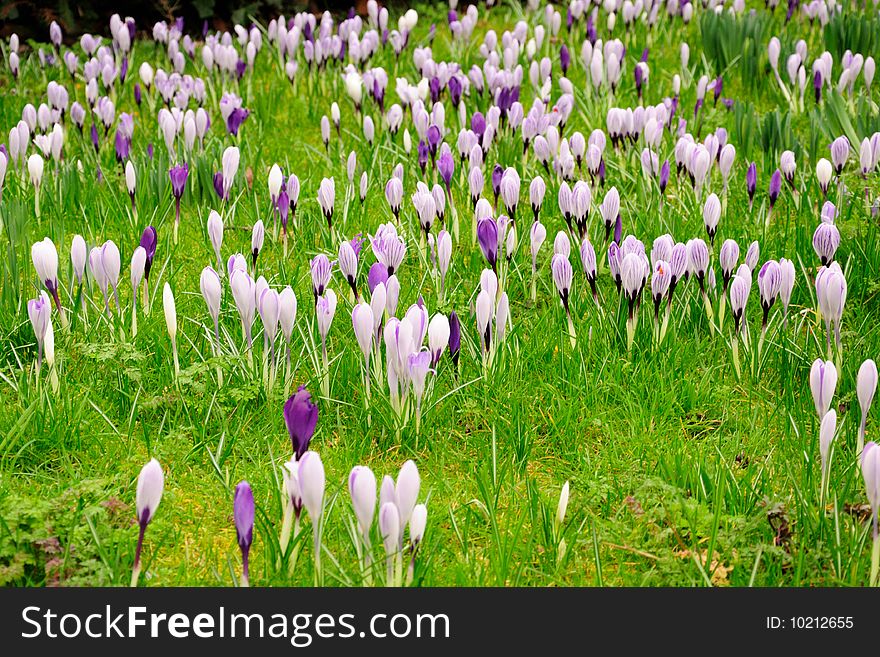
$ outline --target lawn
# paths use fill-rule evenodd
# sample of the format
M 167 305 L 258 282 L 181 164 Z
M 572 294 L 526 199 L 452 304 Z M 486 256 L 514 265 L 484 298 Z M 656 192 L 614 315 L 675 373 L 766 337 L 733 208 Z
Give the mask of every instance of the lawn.
M 261 48 L 241 77 L 204 68 L 201 26 L 183 26 L 195 42 L 194 57 L 181 45 L 186 73 L 204 80 L 209 129 L 189 150 L 182 129 L 172 145 L 173 158 L 190 166 L 175 240 L 175 201 L 168 172 L 173 163 L 157 118 L 163 99 L 139 77 L 141 63 L 170 71 L 173 64 L 151 27 L 142 24 L 127 59 L 127 77 L 96 88 L 116 105 L 108 130 L 90 110 L 81 132 L 66 111 L 62 158 L 46 157 L 37 213 L 26 166 L 9 164 L 0 201 L 0 279 L 0 583 L 8 586 L 129 585 L 138 536 L 135 500 L 138 473 L 152 457 L 162 464 L 165 492 L 145 535 L 140 586 L 236 586 L 242 566 L 233 518 L 233 490 L 244 479 L 253 489 L 256 513 L 250 564 L 251 585 L 311 585 L 316 579 L 311 517 L 304 512 L 301 531 L 286 552 L 279 545 L 283 517 L 282 466 L 292 455 L 283 404 L 304 385 L 319 408 L 311 449 L 320 454 L 326 474 L 320 582 L 343 586 L 385 583 L 382 530 L 372 527 L 373 568 L 361 568 L 347 477 L 356 464 L 395 478 L 407 459 L 418 467 L 428 525 L 415 559 L 413 586 L 858 586 L 870 583 L 872 514 L 859 461 L 856 375 L 863 360 L 878 356 L 878 172 L 860 173 L 859 142 L 880 130 L 877 89 L 859 77 L 840 94 L 837 89 L 845 49 L 878 57 L 880 17 L 846 8 L 826 24 L 752 2 L 756 12 L 736 15 L 693 6 L 689 23 L 661 8 L 655 25 L 641 15 L 628 27 L 621 12 L 610 36 L 605 8 L 593 27 L 602 40 L 619 39 L 625 48 L 619 84 L 596 89 L 580 56 L 589 32 L 586 14 L 567 25 L 563 6 L 559 33 L 508 54 L 523 68 L 519 99 L 527 115 L 536 96 L 553 112 L 565 92 L 560 49 L 566 45 L 573 106 L 561 137 L 607 130 L 608 109 L 661 105 L 680 82 L 676 116 L 653 151 L 672 166 L 665 191 L 642 167 L 645 134 L 604 148 L 604 182 L 576 165 L 567 184 L 585 179 L 593 195 L 586 226 L 598 261 L 598 307 L 579 258 L 580 235 L 569 231 L 557 201 L 562 178 L 503 120 L 484 160 L 485 198 L 495 217 L 509 214 L 491 189 L 493 166 L 514 167 L 521 180 L 512 252 L 504 247 L 498 265 L 511 323 L 486 363 L 477 318 L 485 258 L 475 240 L 467 161 L 458 158 L 459 111 L 442 88 L 447 143 L 455 160 L 444 224 L 460 223 L 443 295 L 412 198 L 418 181 L 444 184 L 430 157 L 422 173 L 413 113 L 406 108 L 400 131 L 392 135 L 374 98 L 364 92 L 360 110 L 375 123 L 371 144 L 342 74 L 350 59 L 309 66 L 302 47 L 283 56 L 260 20 Z M 417 428 L 412 400 L 401 418 L 389 400 L 383 343 L 367 404 L 362 356 L 351 320 L 354 299 L 335 262 L 330 285 L 339 299 L 322 360 L 309 265 L 321 253 L 336 261 L 341 241 L 371 234 L 392 221 L 408 247 L 399 270 L 398 319 L 421 298 L 430 316 L 455 311 L 461 323 L 461 351 L 456 368 L 446 350 L 428 380 Z M 656 236 L 706 240 L 714 276 L 705 275 L 706 303 L 695 275 L 677 284 L 663 342 L 656 334 L 649 279 L 631 345 L 627 340 L 627 305 L 609 273 L 606 232 L 598 207 L 613 186 L 619 192 L 622 236 L 636 235 L 650 252 Z M 355 75 L 381 67 L 389 78 L 384 110 L 401 101 L 399 77 L 416 86 L 423 61 L 485 67 L 488 41 L 496 67 L 513 69 L 500 50 L 523 20 L 530 40 L 546 15 L 512 4 L 480 9 L 470 39 L 453 40 L 445 7 L 417 5 L 418 19 L 400 56 L 382 43 Z M 823 201 L 815 166 L 841 134 L 849 137 L 848 163 L 828 189 L 841 239 L 835 255 L 848 285 L 839 341 L 831 353 L 840 374 L 833 400 L 838 427 L 823 488 L 818 418 L 809 382 L 811 364 L 828 353 L 814 281 L 821 263 L 812 243 Z M 258 312 L 250 363 L 225 259 L 242 252 L 251 271 L 252 231 L 258 219 L 266 226 L 255 272 L 278 292 L 290 285 L 299 301 L 288 366 L 279 330 L 275 382 L 266 376 L 263 325 Z M 50 79 L 88 109 L 81 35 L 67 35 L 54 64 L 42 65 L 37 51 L 54 52 L 47 42 L 20 44 L 20 73 L 10 73 L 10 43 L 2 43 L 0 134 L 6 146 L 26 104 L 45 104 Z M 70 326 L 53 310 L 56 390 L 46 361 L 37 372 L 38 349 L 26 304 L 44 289 L 32 265 L 31 246 L 46 236 L 58 247 L 60 295 Z M 722 285 L 719 248 L 726 239 L 761 248 L 745 313 L 750 340 L 737 339 L 741 374 L 733 367 L 731 302 L 719 327 Z M 722 129 L 737 151 L 726 188 L 716 163 L 699 194 L 676 164 L 677 130 L 700 141 Z M 105 315 L 102 293 L 89 270 L 81 300 L 69 253 L 76 233 L 91 247 L 113 240 L 121 254 L 118 299 Z M 794 263 L 795 281 L 786 317 L 776 299 L 759 352 L 762 315 L 757 273 L 764 262 L 784 257 Z M 220 350 L 215 354 L 213 322 L 199 288 L 202 269 L 217 265 L 206 222 L 212 209 L 224 218 Z M 147 306 L 138 298 L 136 336 L 132 330 L 131 257 L 148 224 L 158 235 Z M 302 185 L 284 249 L 267 181 L 275 163 Z M 570 234 L 572 337 L 551 270 L 554 237 Z M 540 175 L 547 186 L 539 217 L 548 235 L 539 251 L 533 300 L 529 184 Z M 133 206 L 113 143 L 122 111 L 133 117 L 130 156 L 137 178 Z M 229 146 L 240 148 L 240 164 L 227 200 L 220 200 L 212 181 Z M 771 208 L 767 190 L 784 150 L 795 153 L 796 172 Z M 807 87 L 801 104 L 788 79 L 786 60 L 803 38 Z M 236 93 L 250 114 L 233 137 L 220 114 L 223 93 Z M 826 49 L 833 55 L 833 80 L 816 103 L 810 64 Z M 177 320 L 178 376 L 162 306 L 165 283 L 173 289 Z M 403 165 L 403 200 L 399 220 L 390 212 L 384 189 L 396 165 Z M 475 111 L 487 115 L 494 99 L 472 88 L 461 100 L 467 127 Z M 713 245 L 704 229 L 703 205 L 713 191 L 723 206 Z M 324 177 L 336 180 L 332 230 L 323 215 L 317 192 Z M 366 238 L 359 255 L 358 292 L 369 302 L 367 272 L 376 259 Z M 773 35 L 780 39 L 779 75 L 795 102 L 788 103 L 767 56 Z M 528 68 L 547 56 L 551 86 L 538 90 Z M 341 112 L 325 149 L 320 123 L 335 101 Z M 724 89 L 694 109 L 701 75 Z M 563 523 L 555 522 L 560 491 L 568 481 L 571 493 Z M 750 203 L 746 170 L 756 163 L 758 189 Z M 69 50 L 80 58 L 73 78 L 60 58 Z M 643 58 L 650 72 L 637 94 L 635 69 Z M 299 65 L 291 83 L 283 65 L 290 57 Z M 867 440 L 875 436 L 876 410 L 867 419 Z M 356 160 L 353 185 L 346 171 L 350 152 Z M 357 190 L 362 172 L 368 184 L 363 203 Z M 229 42 L 247 59 L 235 33 Z

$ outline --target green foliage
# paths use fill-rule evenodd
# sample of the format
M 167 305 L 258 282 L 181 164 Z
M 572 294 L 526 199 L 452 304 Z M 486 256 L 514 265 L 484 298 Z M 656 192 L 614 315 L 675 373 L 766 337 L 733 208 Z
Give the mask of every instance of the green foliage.
M 834 12 L 823 30 L 823 35 L 825 47 L 833 56 L 835 62 L 840 62 L 846 50 L 856 53 L 860 53 L 866 58 L 872 55 L 876 60 L 880 54 L 880 16 L 875 11 L 865 13 L 850 11 Z
M 727 11 L 719 12 L 705 11 L 700 14 L 699 24 L 703 50 L 711 66 L 711 70 L 714 75 L 726 75 L 732 71 L 737 73 L 742 84 L 750 89 L 756 89 L 765 83 L 763 76 L 762 57 L 766 47 L 768 27 L 767 14 L 752 11 L 736 17 Z

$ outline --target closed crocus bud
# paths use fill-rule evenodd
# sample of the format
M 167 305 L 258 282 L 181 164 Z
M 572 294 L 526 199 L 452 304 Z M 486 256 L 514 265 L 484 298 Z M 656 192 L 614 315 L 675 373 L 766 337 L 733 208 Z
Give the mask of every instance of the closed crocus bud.
M 460 352 L 460 343 L 461 337 L 460 322 L 456 313 L 452 311 L 449 317 L 450 330 L 449 343 L 450 356 L 453 362 L 453 367 L 457 369 Z
M 792 261 L 782 258 L 779 260 L 780 276 L 780 283 L 779 296 L 783 306 L 783 311 L 786 315 L 789 304 L 795 280 L 795 269 Z
M 137 290 L 143 278 L 146 261 L 146 251 L 142 246 L 137 246 L 133 253 L 131 263 L 131 282 L 133 290 L 133 304 L 136 300 L 136 296 Z
M 397 505 L 392 502 L 386 502 L 380 506 L 379 517 L 379 527 L 386 554 L 390 563 L 391 558 L 400 548 L 401 530 L 400 515 Z M 389 578 L 392 578 L 393 568 L 393 564 L 389 563 L 388 568 Z
M 708 196 L 703 208 L 703 218 L 705 227 L 711 243 L 714 243 L 714 237 L 716 233 L 721 213 L 721 204 L 720 200 L 716 194 L 713 193 Z
M 246 481 L 242 481 L 235 488 L 233 503 L 233 514 L 237 537 L 237 541 L 241 551 L 243 564 L 242 581 L 242 586 L 248 586 L 249 580 L 249 553 L 253 538 L 253 531 L 255 512 L 255 507 L 253 494 L 250 484 Z
M 307 451 L 298 462 L 298 481 L 303 504 L 314 524 L 319 525 L 323 510 L 323 504 L 325 488 L 325 474 L 324 467 L 319 454 L 313 451 Z
M 82 236 L 78 234 L 74 236 L 71 247 L 71 261 L 76 278 L 78 283 L 81 284 L 84 276 L 87 256 L 87 249 L 85 241 Z
M 823 477 L 827 477 L 827 468 L 829 464 L 829 459 L 831 447 L 835 435 L 837 424 L 837 415 L 835 409 L 830 409 L 823 415 L 820 427 L 820 450 L 821 466 Z
M 760 253 L 759 243 L 757 241 L 753 241 L 748 248 L 745 258 L 745 263 L 752 272 L 755 268 L 759 259 Z
M 283 175 L 280 167 L 279 167 L 277 163 L 272 165 L 268 177 L 268 181 L 267 181 L 270 197 L 273 202 L 277 201 L 283 182 Z
M 254 225 L 252 231 L 251 250 L 253 261 L 253 266 L 256 271 L 256 264 L 259 253 L 263 246 L 265 238 L 265 228 L 262 220 L 258 220 Z
M 417 548 L 424 538 L 427 520 L 427 508 L 425 504 L 417 504 L 414 508 L 411 515 L 409 527 L 410 539 L 413 549 Z
M 573 275 L 572 268 L 567 256 L 558 252 L 553 257 L 551 263 L 551 270 L 553 279 L 565 310 L 568 312 L 568 301 L 570 293 Z
M 224 224 L 222 218 L 216 211 L 212 210 L 209 215 L 207 222 L 207 231 L 216 257 L 218 269 L 222 271 L 222 266 L 221 247 L 223 239 Z
M 827 191 L 833 174 L 833 170 L 831 162 L 824 158 L 820 158 L 816 166 L 816 174 L 817 180 L 824 195 L 827 195 Z
M 143 529 L 152 520 L 160 503 L 164 487 L 164 477 L 162 469 L 158 461 L 154 457 L 143 467 L 138 478 L 136 494 L 136 510 L 138 523 Z
M 348 481 L 349 492 L 360 532 L 366 547 L 369 547 L 369 536 L 376 510 L 377 494 L 377 484 L 375 476 L 369 467 L 358 465 L 351 470 Z
M 567 480 L 562 488 L 559 499 L 556 514 L 556 527 L 558 528 L 563 525 L 569 500 L 569 483 Z
M 58 282 L 57 274 L 58 268 L 58 253 L 53 241 L 47 237 L 42 240 L 33 244 L 31 249 L 32 261 L 39 280 L 53 297 L 57 296 Z
M 316 315 L 319 333 L 326 350 L 326 339 L 335 314 L 338 300 L 335 292 L 331 289 L 327 289 L 323 296 L 318 297 L 316 305 Z
M 177 321 L 176 306 L 174 296 L 170 284 L 166 282 L 163 289 L 163 308 L 168 332 L 172 342 L 176 342 L 177 328 Z
M 537 256 L 541 246 L 546 238 L 546 230 L 542 223 L 536 220 L 532 225 L 530 232 L 530 249 L 532 257 L 533 269 L 535 269 Z
M 823 418 L 830 408 L 832 398 L 834 394 L 838 378 L 836 367 L 832 361 L 824 361 L 821 359 L 816 359 L 812 365 L 810 373 L 810 386 L 818 417 Z
M 861 364 L 857 377 L 857 395 L 861 410 L 861 420 L 859 433 L 858 451 L 861 452 L 864 442 L 867 416 L 874 396 L 876 392 L 878 380 L 878 371 L 875 362 L 871 359 L 867 359 Z
M 371 306 L 366 303 L 359 303 L 353 308 L 352 315 L 352 320 L 355 336 L 366 361 L 368 362 L 372 350 L 373 340 L 374 315 Z
M 866 488 L 867 497 L 872 510 L 873 520 L 873 531 L 874 541 L 878 541 L 878 515 L 880 515 L 880 445 L 872 441 L 867 443 L 861 453 L 860 464 Z
M 822 265 L 828 265 L 834 260 L 834 256 L 841 240 L 841 236 L 837 227 L 834 223 L 821 222 L 817 227 L 814 233 L 812 241 L 813 247 L 816 253 L 820 258 Z
M 296 318 L 297 310 L 297 299 L 295 294 L 291 287 L 287 285 L 279 294 L 279 321 L 283 335 L 284 335 L 286 342 L 290 342 Z
M 386 311 L 390 317 L 395 317 L 398 304 L 400 291 L 400 284 L 396 275 L 391 275 L 385 283 L 386 295 Z
M 131 160 L 127 160 L 125 167 L 125 176 L 126 184 L 132 203 L 132 208 L 134 208 L 136 187 L 136 172 L 133 164 Z
M 214 322 L 216 334 L 218 330 L 218 325 L 221 299 L 222 295 L 222 285 L 218 274 L 212 267 L 206 266 L 202 271 L 200 278 L 200 289 L 210 315 Z M 219 335 L 214 336 L 219 339 Z
M 450 324 L 448 318 L 441 313 L 437 313 L 431 320 L 428 329 L 428 341 L 431 357 L 431 364 L 434 368 L 438 363 L 442 354 L 449 341 L 450 333 Z
M 299 461 L 307 451 L 318 421 L 318 408 L 311 400 L 311 396 L 304 386 L 300 386 L 296 393 L 289 398 L 284 406 L 283 415 L 291 440 L 293 453 Z
M 338 262 L 340 270 L 351 288 L 354 297 L 358 300 L 357 281 L 358 257 L 350 241 L 344 240 L 340 245 L 338 256 Z
M 450 233 L 443 229 L 439 234 L 437 240 L 437 263 L 441 276 L 444 280 L 449 268 L 452 252 L 452 239 Z

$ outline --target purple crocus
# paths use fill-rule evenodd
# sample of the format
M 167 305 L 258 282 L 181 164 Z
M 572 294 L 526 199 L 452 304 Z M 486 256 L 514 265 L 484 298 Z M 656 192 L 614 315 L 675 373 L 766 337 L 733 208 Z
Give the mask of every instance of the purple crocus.
M 477 234 L 480 247 L 484 256 L 492 268 L 496 269 L 498 250 L 498 227 L 496 222 L 493 218 L 489 217 L 480 220 L 477 227 Z
M 428 145 L 424 140 L 420 140 L 417 147 L 418 155 L 418 163 L 424 176 L 426 168 L 430 153 L 430 150 Z
M 228 131 L 232 136 L 237 136 L 240 128 L 249 115 L 249 110 L 239 107 L 237 107 L 230 112 L 226 122 Z
M 562 71 L 563 75 L 566 75 L 569 67 L 570 61 L 570 54 L 567 47 L 564 43 L 560 49 L 560 64 Z M 636 66 L 637 70 L 640 68 Z
M 496 163 L 492 171 L 491 180 L 494 197 L 494 204 L 497 205 L 501 182 L 504 173 L 504 169 L 500 164 Z
M 213 185 L 215 192 L 220 200 L 224 201 L 228 199 L 228 194 L 224 191 L 223 184 L 223 177 L 222 172 L 218 171 L 214 175 L 212 179 Z
M 142 93 L 141 88 L 139 83 L 135 83 L 133 91 L 135 103 L 140 107 L 142 100 Z
M 452 75 L 448 81 L 447 86 L 449 92 L 450 100 L 453 106 L 457 108 L 460 104 L 462 93 L 462 84 L 459 78 L 456 75 Z
M 121 163 L 128 159 L 130 155 L 131 144 L 131 140 L 124 135 L 121 129 L 117 129 L 115 137 L 115 152 L 117 161 Z
M 172 188 L 172 193 L 175 199 L 176 209 L 176 216 L 175 225 L 179 224 L 180 216 L 180 201 L 184 191 L 188 176 L 189 170 L 188 163 L 172 167 L 169 171 L 169 176 Z
M 755 162 L 751 162 L 748 168 L 746 176 L 747 190 L 749 198 L 749 208 L 751 212 L 757 183 L 757 171 Z
M 441 177 L 443 179 L 447 194 L 447 196 L 451 196 L 450 187 L 451 181 L 454 171 L 454 159 L 450 151 L 446 150 L 440 156 L 437 167 Z
M 658 181 L 659 187 L 661 194 L 664 194 L 666 188 L 668 184 L 670 173 L 670 164 L 667 158 L 663 163 L 660 170 Z
M 822 98 L 822 94 L 823 82 L 821 71 L 817 69 L 815 72 L 813 79 L 813 84 L 815 96 L 815 101 L 817 104 L 821 102 Z
M 295 394 L 290 397 L 284 406 L 283 415 L 290 437 L 295 458 L 299 461 L 306 452 L 315 430 L 318 418 L 318 407 L 312 402 L 310 393 L 304 386 L 300 386 Z
M 782 179 L 780 170 L 776 169 L 772 175 L 770 181 L 768 191 L 769 204 L 770 210 L 772 210 L 781 190 L 781 185 Z
M 368 285 L 371 295 L 379 283 L 386 284 L 389 277 L 388 269 L 382 262 L 375 262 L 370 268 L 368 274 Z
M 151 269 L 157 246 L 157 233 L 156 228 L 150 225 L 143 232 L 139 244 L 146 251 L 146 258 L 144 270 L 144 278 L 148 282 Z
M 246 481 L 242 481 L 236 486 L 233 503 L 233 513 L 237 536 L 237 540 L 242 556 L 242 586 L 247 587 L 249 583 L 249 552 L 253 538 L 253 529 L 255 513 L 254 497 L 250 484 Z
M 448 345 L 451 359 L 453 363 L 454 369 L 457 373 L 461 342 L 461 335 L 460 322 L 458 317 L 454 310 L 450 312 L 449 321 L 449 328 L 450 328 Z
M 486 129 L 486 121 L 484 116 L 480 111 L 473 114 L 471 121 L 471 129 L 476 135 L 480 141 L 481 141 Z
M 91 126 L 90 135 L 92 143 L 96 153 L 98 153 L 100 144 L 99 141 L 99 135 L 96 124 L 93 122 Z

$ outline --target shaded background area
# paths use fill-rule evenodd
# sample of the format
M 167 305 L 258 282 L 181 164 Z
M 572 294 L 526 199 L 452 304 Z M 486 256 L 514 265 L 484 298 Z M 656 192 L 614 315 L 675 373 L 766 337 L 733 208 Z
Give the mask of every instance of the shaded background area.
M 206 19 L 211 29 L 228 29 L 235 23 L 243 23 L 252 17 L 271 17 L 283 13 L 288 16 L 303 10 L 318 12 L 329 10 L 334 13 L 343 13 L 353 7 L 359 13 L 366 14 L 366 0 L 301 0 L 294 2 L 287 0 L 128 0 L 124 2 L 105 0 L 0 0 L 0 36 L 7 37 L 15 31 L 24 43 L 29 39 L 48 42 L 48 28 L 53 19 L 61 25 L 67 44 L 84 32 L 106 33 L 110 16 L 118 12 L 123 18 L 130 16 L 135 19 L 139 31 L 149 30 L 156 21 L 179 16 L 184 16 L 186 31 L 199 34 Z M 387 7 L 400 3 L 383 2 Z

